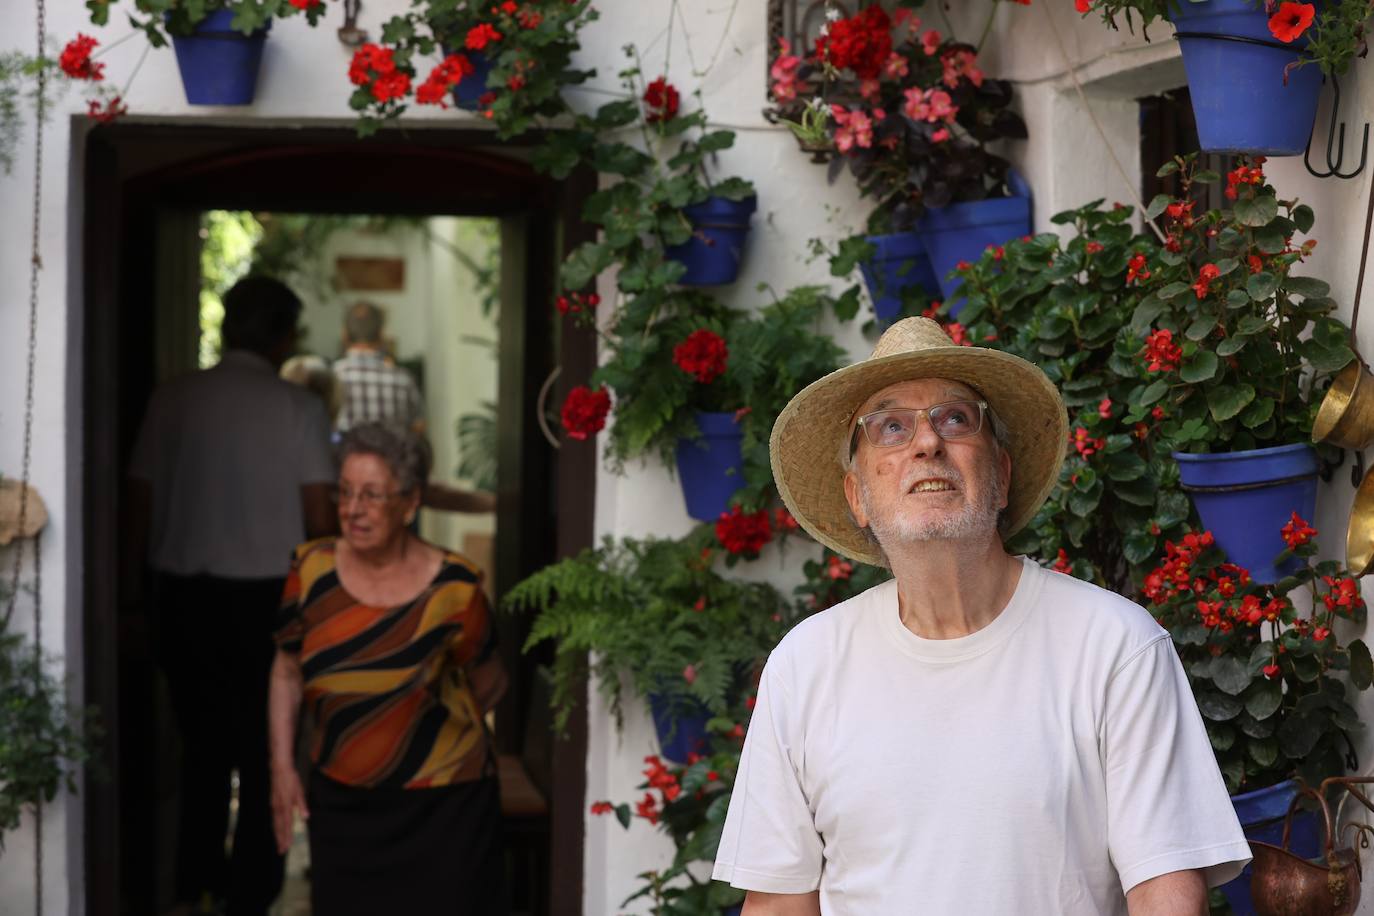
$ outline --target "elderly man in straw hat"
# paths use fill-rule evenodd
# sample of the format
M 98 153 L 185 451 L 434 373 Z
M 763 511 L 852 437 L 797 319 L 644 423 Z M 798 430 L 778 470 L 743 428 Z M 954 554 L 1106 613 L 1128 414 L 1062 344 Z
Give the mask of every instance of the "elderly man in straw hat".
M 912 317 L 890 327 L 870 358 L 832 373 L 801 391 L 780 415 L 770 440 L 775 478 L 789 510 L 817 540 L 852 559 L 891 568 L 895 578 L 800 624 L 775 650 L 764 670 L 713 875 L 749 891 L 743 916 L 770 914 L 1190 914 L 1205 913 L 1207 887 L 1235 878 L 1250 855 L 1169 636 L 1137 604 L 1006 552 L 1002 541 L 1031 520 L 1057 480 L 1067 439 L 1066 413 L 1057 391 L 1038 367 L 998 350 L 955 346 L 934 321 Z

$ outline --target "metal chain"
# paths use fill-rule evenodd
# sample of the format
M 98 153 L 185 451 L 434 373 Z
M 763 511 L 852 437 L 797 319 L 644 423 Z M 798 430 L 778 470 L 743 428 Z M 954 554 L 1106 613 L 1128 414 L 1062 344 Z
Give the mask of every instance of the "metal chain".
M 9 595 L 3 623 L 7 628 L 16 607 L 25 541 L 23 534 L 27 518 L 31 455 L 38 320 L 39 280 L 42 267 L 41 252 L 41 207 L 43 152 L 43 132 L 46 115 L 47 67 L 41 64 L 37 69 L 37 95 L 35 103 L 35 140 L 29 305 L 23 436 L 17 529 L 19 538 L 15 548 Z M 43 653 L 42 649 L 41 556 L 39 538 L 36 533 L 32 539 L 34 556 L 33 629 L 36 687 L 41 688 Z M 34 844 L 34 916 L 43 915 L 43 805 L 41 795 L 33 799 Z M 46 50 L 46 12 L 44 0 L 36 0 L 37 57 L 42 61 Z

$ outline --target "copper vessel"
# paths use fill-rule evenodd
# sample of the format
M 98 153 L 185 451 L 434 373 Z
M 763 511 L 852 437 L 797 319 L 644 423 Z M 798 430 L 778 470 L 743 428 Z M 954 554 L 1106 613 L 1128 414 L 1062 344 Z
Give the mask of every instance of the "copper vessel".
M 1358 356 L 1336 375 L 1325 395 L 1313 424 L 1312 435 L 1313 442 L 1327 442 L 1346 448 L 1362 450 L 1374 442 L 1374 376 Z
M 1282 847 L 1256 841 L 1250 843 L 1253 854 L 1251 896 L 1258 916 L 1346 916 L 1355 912 L 1360 899 L 1361 865 L 1356 848 L 1336 848 L 1341 832 L 1335 828 L 1327 799 L 1329 788 L 1342 788 L 1373 812 L 1374 805 L 1356 785 L 1374 782 L 1374 777 L 1336 777 L 1324 781 L 1318 791 L 1302 784 L 1290 805 L 1285 820 Z M 1304 859 L 1287 850 L 1292 817 L 1298 803 L 1303 798 L 1313 798 L 1320 808 L 1326 833 L 1324 862 Z M 1360 849 L 1368 848 L 1371 827 L 1352 823 L 1345 826 L 1357 834 Z

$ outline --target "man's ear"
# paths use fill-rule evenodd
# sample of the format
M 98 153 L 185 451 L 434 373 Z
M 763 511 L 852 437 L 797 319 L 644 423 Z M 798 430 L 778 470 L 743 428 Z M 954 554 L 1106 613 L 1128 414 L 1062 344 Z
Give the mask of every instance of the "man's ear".
M 863 510 L 862 501 L 860 497 L 860 485 L 856 472 L 851 469 L 844 476 L 844 484 L 845 496 L 856 524 L 860 528 L 866 528 L 869 523 Z
M 1004 510 L 1009 502 L 1009 496 L 1012 471 L 1012 461 L 1009 451 L 1005 448 L 999 447 L 999 455 L 998 460 L 1002 492 L 999 508 Z

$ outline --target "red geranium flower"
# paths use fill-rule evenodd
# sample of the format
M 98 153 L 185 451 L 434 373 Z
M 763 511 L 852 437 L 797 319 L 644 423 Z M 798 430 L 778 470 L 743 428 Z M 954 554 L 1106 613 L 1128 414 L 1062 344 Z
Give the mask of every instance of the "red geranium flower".
M 680 100 L 678 90 L 669 83 L 663 75 L 649 83 L 643 96 L 643 101 L 646 107 L 645 119 L 648 124 L 672 120 L 679 112 Z
M 60 69 L 70 78 L 97 81 L 103 80 L 104 64 L 91 61 L 90 54 L 99 44 L 98 40 L 79 33 L 76 38 L 69 42 L 61 53 L 59 60 Z
M 1209 263 L 1204 265 L 1199 269 L 1198 278 L 1193 285 L 1193 289 L 1197 298 L 1201 299 L 1206 297 L 1210 290 L 1210 284 L 1220 276 L 1219 268 L 1213 264 Z
M 749 556 L 755 555 L 773 538 L 767 510 L 746 514 L 735 504 L 730 511 L 721 513 L 715 525 L 715 532 L 717 539 L 724 548 L 732 554 Z
M 674 363 L 682 370 L 692 375 L 702 384 L 709 384 L 726 371 L 728 356 L 728 349 L 723 338 L 711 331 L 703 328 L 695 331 L 674 348 L 673 357 Z
M 522 10 L 519 14 L 519 20 L 521 27 L 527 30 L 531 30 L 536 28 L 542 23 L 542 16 L 539 12 L 531 10 Z
M 1075 10 L 1081 14 L 1086 15 L 1091 9 L 1091 4 L 1092 0 L 1075 0 Z
M 1294 41 L 1312 24 L 1315 14 L 1315 6 L 1310 3 L 1283 2 L 1268 22 L 1269 28 L 1274 37 L 1280 41 L 1287 43 Z
M 652 794 L 646 793 L 643 799 L 636 804 L 636 814 L 641 817 L 649 821 L 650 825 L 656 825 L 658 821 L 660 814 L 657 807 L 657 803 Z
M 878 78 L 893 49 L 891 34 L 891 18 L 878 4 L 872 4 L 851 17 L 831 23 L 826 34 L 817 39 L 816 55 L 838 69 L 851 69 L 861 80 Z
M 488 44 L 500 41 L 503 35 L 488 23 L 482 23 L 469 30 L 465 39 L 465 46 L 471 50 L 483 50 Z
M 377 101 L 382 102 L 401 98 L 409 93 L 411 85 L 411 77 L 403 71 L 396 70 L 377 77 L 371 87 L 371 93 Z
M 1127 285 L 1139 279 L 1147 279 L 1151 276 L 1150 271 L 1145 269 L 1147 258 L 1143 253 L 1137 253 L 1131 257 L 1128 263 L 1128 268 Z
M 443 61 L 433 69 L 426 79 L 416 90 L 416 100 L 421 104 L 436 104 L 447 108 L 445 97 L 449 88 L 460 83 L 464 77 L 474 72 L 474 66 L 466 55 L 452 54 L 445 57 Z
M 1065 574 L 1072 574 L 1072 568 L 1071 563 L 1064 548 L 1059 548 L 1056 559 L 1051 568 L 1055 571 Z
M 853 572 L 853 564 L 839 556 L 835 555 L 831 555 L 827 560 L 827 566 L 824 572 L 827 577 L 833 580 L 848 580 L 851 576 Z
M 289 0 L 290 5 L 301 10 L 307 10 L 313 7 L 318 6 L 322 3 L 322 0 Z
M 586 386 L 577 386 L 569 394 L 561 410 L 561 421 L 570 439 L 584 440 L 604 428 L 607 415 L 610 409 L 610 395 L 603 385 L 594 392 Z
M 614 811 L 614 805 L 608 801 L 593 802 L 590 808 L 590 813 L 594 815 L 603 815 Z
M 1143 353 L 1147 361 L 1147 370 L 1151 372 L 1162 371 L 1171 371 L 1177 369 L 1182 357 L 1181 347 L 1172 343 L 1172 331 L 1164 328 L 1153 332 L 1148 336 Z
M 88 102 L 88 116 L 101 123 L 109 123 L 127 113 L 127 108 L 122 102 L 121 97 L 116 95 L 107 101 L 103 106 L 99 100 L 93 99 Z

